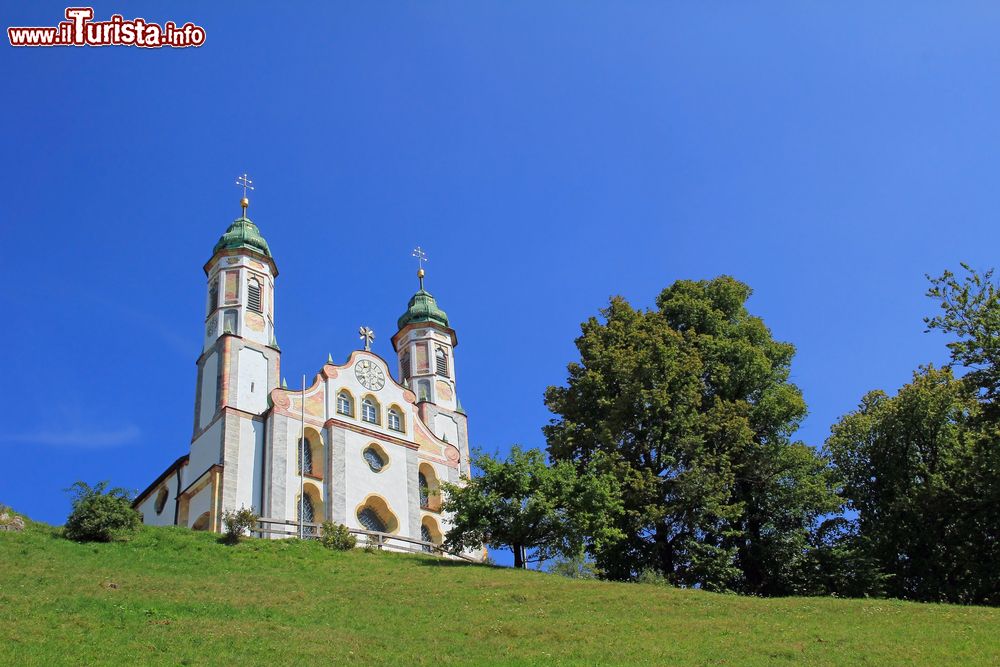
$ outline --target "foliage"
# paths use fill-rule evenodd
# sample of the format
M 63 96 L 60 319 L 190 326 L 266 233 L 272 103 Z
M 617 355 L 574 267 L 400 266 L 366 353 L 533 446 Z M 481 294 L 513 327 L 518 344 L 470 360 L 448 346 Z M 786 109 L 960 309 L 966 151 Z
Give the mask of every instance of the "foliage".
M 260 518 L 252 509 L 246 507 L 242 507 L 238 510 L 228 510 L 224 512 L 222 517 L 225 528 L 225 532 L 224 541 L 229 544 L 237 544 L 244 535 L 253 530 Z
M 666 586 L 671 585 L 670 580 L 659 571 L 651 568 L 646 568 L 641 571 L 635 579 L 636 583 L 661 586 Z
M 548 572 L 573 579 L 595 579 L 599 578 L 600 573 L 594 561 L 588 558 L 585 552 L 582 549 L 579 553 L 559 558 L 552 562 L 548 568 Z
M 80 544 L 53 537 L 59 530 L 31 521 L 22 533 L 0 533 L 0 665 L 299 665 L 303 664 L 512 665 L 666 665 L 684 667 L 714 663 L 754 666 L 792 664 L 826 667 L 837 665 L 992 665 L 1000 653 L 1000 609 L 880 600 L 742 597 L 660 586 L 577 580 L 508 568 L 486 567 L 388 552 L 372 558 L 359 551 L 330 552 L 314 540 L 249 540 L 234 549 L 218 543 L 217 536 L 180 527 L 142 527 L 128 543 Z M 428 640 L 428 628 L 455 628 L 454 637 Z
M 620 296 L 582 326 L 582 335 L 575 341 L 581 360 L 569 364 L 567 386 L 547 388 L 546 404 L 557 416 L 545 430 L 552 459 L 587 466 L 595 464 L 621 481 L 625 509 L 616 525 L 625 538 L 593 547 L 598 566 L 612 579 L 632 579 L 651 568 L 676 584 L 765 595 L 784 595 L 810 589 L 811 532 L 818 518 L 840 507 L 833 480 L 824 460 L 811 448 L 790 439 L 807 409 L 800 392 L 788 379 L 794 346 L 774 340 L 762 320 L 746 311 L 750 287 L 726 276 L 709 281 L 678 281 L 658 295 L 655 311 L 635 310 Z
M 482 472 L 473 479 L 466 478 L 463 485 L 443 484 L 446 495 L 442 510 L 453 514 L 452 525 L 446 536 L 446 545 L 454 550 L 474 549 L 486 545 L 512 548 L 516 568 L 525 567 L 529 561 L 528 551 L 532 551 L 531 561 L 542 561 L 562 555 L 577 555 L 587 542 L 599 549 L 605 542 L 617 539 L 620 535 L 612 525 L 621 508 L 619 485 L 611 475 L 597 473 L 596 466 L 579 470 L 573 465 L 565 463 L 547 466 L 544 453 L 537 449 L 524 451 L 515 445 L 505 461 L 483 454 L 478 455 L 473 462 Z
M 335 550 L 344 551 L 352 549 L 356 546 L 357 540 L 356 536 L 351 533 L 346 525 L 328 521 L 322 524 L 321 530 L 320 543 L 327 548 Z
M 72 509 L 65 525 L 64 536 L 71 540 L 84 542 L 88 541 L 105 542 L 127 539 L 141 524 L 140 514 L 131 507 L 132 495 L 128 490 L 119 487 L 108 489 L 106 480 L 91 486 L 82 481 L 78 481 L 66 490 L 73 494 Z
M 960 280 L 952 271 L 946 271 L 939 277 L 930 279 L 931 285 L 927 295 L 939 301 L 940 315 L 924 318 L 929 330 L 937 329 L 956 338 L 947 344 L 954 364 L 964 367 L 967 372 L 964 379 L 981 397 L 991 419 L 1000 418 L 998 403 L 1000 396 L 1000 291 L 994 283 L 992 269 L 981 274 L 962 263 L 965 274 Z
M 913 380 L 891 398 L 881 391 L 867 393 L 857 410 L 840 419 L 827 442 L 827 450 L 844 479 L 843 493 L 857 514 L 855 531 L 862 542 L 848 553 L 869 559 L 886 579 L 885 590 L 888 595 L 916 600 L 1000 604 L 996 583 L 1000 578 L 1000 551 L 996 513 L 998 494 L 995 438 L 984 427 L 974 385 L 955 379 L 950 369 L 925 368 L 914 374 Z

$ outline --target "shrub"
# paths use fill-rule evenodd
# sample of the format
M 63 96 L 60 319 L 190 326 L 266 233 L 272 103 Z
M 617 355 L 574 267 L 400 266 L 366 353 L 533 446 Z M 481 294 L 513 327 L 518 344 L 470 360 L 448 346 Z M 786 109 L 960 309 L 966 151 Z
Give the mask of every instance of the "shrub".
M 348 526 L 328 521 L 322 524 L 320 542 L 326 547 L 330 549 L 346 551 L 355 547 L 357 542 L 357 538 L 349 532 Z
M 12 509 L 5 505 L 0 504 L 0 531 L 20 531 L 24 529 L 24 522 L 23 518 L 14 513 Z
M 120 487 L 107 490 L 107 482 L 101 482 L 92 487 L 79 480 L 68 491 L 74 494 L 72 509 L 65 526 L 64 535 L 69 539 L 82 542 L 90 541 L 105 542 L 127 539 L 141 524 L 140 514 L 131 507 L 132 494 Z
M 661 572 L 657 570 L 649 568 L 646 568 L 641 571 L 635 581 L 640 583 L 665 586 L 670 585 L 668 578 Z
M 242 507 L 238 510 L 228 510 L 223 513 L 223 522 L 225 526 L 225 542 L 229 544 L 235 544 L 239 542 L 241 537 L 254 528 L 260 517 L 249 508 Z

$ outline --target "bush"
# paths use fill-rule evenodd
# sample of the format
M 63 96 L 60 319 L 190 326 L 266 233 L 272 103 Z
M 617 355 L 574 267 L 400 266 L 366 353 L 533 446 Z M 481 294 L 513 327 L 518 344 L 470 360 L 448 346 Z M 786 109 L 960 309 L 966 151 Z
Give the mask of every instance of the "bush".
M 64 535 L 69 539 L 82 542 L 92 541 L 103 542 L 127 539 L 141 524 L 140 514 L 131 507 L 132 494 L 120 487 L 107 490 L 107 482 L 101 482 L 92 487 L 79 480 L 68 490 L 74 494 L 72 509 L 65 526 Z
M 242 507 L 238 510 L 228 510 L 223 513 L 223 522 L 225 526 L 225 542 L 229 544 L 235 544 L 239 542 L 242 537 L 256 525 L 260 517 L 249 508 Z
M 14 513 L 12 509 L 0 503 L 0 531 L 20 531 L 24 529 L 24 522 L 23 518 Z
M 330 549 L 346 551 L 355 547 L 357 542 L 357 538 L 349 532 L 348 526 L 328 521 L 322 524 L 320 542 L 326 547 Z
M 635 581 L 640 583 L 665 586 L 670 585 L 670 581 L 660 571 L 649 568 L 646 568 L 641 571 Z

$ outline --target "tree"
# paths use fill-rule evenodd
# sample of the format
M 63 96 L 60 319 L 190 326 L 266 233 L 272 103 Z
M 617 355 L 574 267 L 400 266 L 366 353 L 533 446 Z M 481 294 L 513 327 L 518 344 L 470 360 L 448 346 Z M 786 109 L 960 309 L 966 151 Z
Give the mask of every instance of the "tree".
M 931 286 L 927 295 L 938 300 L 941 312 L 938 316 L 924 318 L 929 330 L 936 329 L 957 338 L 947 344 L 951 353 L 952 365 L 963 367 L 967 372 L 962 381 L 975 389 L 986 409 L 986 418 L 995 421 L 1000 417 L 1000 301 L 1000 292 L 994 282 L 992 269 L 982 274 L 962 263 L 965 274 L 960 280 L 952 271 L 945 271 L 940 277 L 930 278 Z
M 873 562 L 885 580 L 885 591 L 891 596 L 918 600 L 997 604 L 1000 600 L 995 584 L 1000 574 L 996 527 L 996 487 L 990 488 L 987 477 L 989 453 L 980 425 L 981 411 L 974 387 L 954 377 L 951 370 L 926 367 L 913 374 L 913 380 L 892 397 L 881 391 L 872 391 L 863 398 L 858 409 L 842 418 L 834 427 L 825 447 L 844 481 L 842 493 L 855 513 L 857 544 L 850 551 L 851 556 Z
M 516 445 L 505 461 L 481 453 L 473 460 L 481 475 L 464 481 L 464 485 L 442 484 L 446 495 L 442 510 L 453 514 L 452 527 L 446 535 L 446 545 L 456 551 L 484 546 L 512 548 L 515 568 L 526 567 L 531 552 L 531 561 L 547 560 L 561 555 L 570 556 L 579 553 L 585 543 L 599 544 L 619 536 L 612 526 L 613 515 L 621 509 L 616 479 L 585 469 L 580 472 L 571 464 L 546 465 L 545 454 L 537 449 L 524 451 Z
M 679 281 L 661 292 L 652 311 L 635 310 L 621 297 L 612 298 L 608 307 L 582 324 L 582 335 L 575 341 L 581 360 L 568 365 L 567 385 L 548 387 L 545 404 L 558 416 L 544 429 L 552 459 L 587 466 L 601 454 L 601 468 L 620 479 L 625 510 L 617 525 L 625 537 L 616 543 L 606 542 L 594 552 L 599 568 L 610 578 L 630 579 L 651 568 L 677 584 L 758 594 L 789 594 L 805 587 L 805 555 L 810 551 L 810 532 L 819 516 L 836 510 L 839 504 L 827 466 L 815 450 L 790 439 L 807 409 L 799 389 L 788 380 L 794 346 L 774 340 L 761 319 L 750 314 L 744 305 L 752 292 L 747 285 L 725 276 L 708 281 Z
M 92 541 L 107 542 L 126 538 L 140 526 L 141 520 L 139 513 L 131 507 L 132 495 L 127 490 L 119 487 L 107 489 L 107 482 L 100 482 L 92 487 L 84 482 L 78 481 L 66 490 L 73 493 L 72 510 L 65 525 L 64 533 L 67 538 L 77 541 Z
M 940 314 L 925 319 L 928 329 L 954 336 L 948 344 L 952 360 L 946 368 L 922 367 L 894 397 L 878 390 L 866 394 L 857 410 L 843 417 L 833 428 L 826 448 L 844 482 L 843 495 L 857 515 L 850 528 L 851 540 L 841 552 L 857 562 L 873 565 L 888 594 L 911 599 L 1000 604 L 1000 514 L 995 510 L 1000 504 L 1000 291 L 994 282 L 992 270 L 981 274 L 964 264 L 961 278 L 950 271 L 930 280 L 929 296 L 939 301 Z M 964 373 L 956 378 L 953 367 Z

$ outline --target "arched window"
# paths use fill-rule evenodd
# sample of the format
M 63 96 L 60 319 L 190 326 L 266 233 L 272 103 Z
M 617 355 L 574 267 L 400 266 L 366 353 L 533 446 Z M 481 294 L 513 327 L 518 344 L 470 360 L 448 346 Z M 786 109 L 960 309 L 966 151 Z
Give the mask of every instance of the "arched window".
M 429 528 L 426 524 L 421 524 L 421 539 L 425 542 L 433 542 L 432 534 Z M 431 546 L 427 545 L 422 545 L 423 551 L 431 553 L 435 550 Z
M 420 505 L 423 508 L 429 508 L 429 496 L 430 490 L 427 478 L 423 472 L 418 472 L 418 478 Z
M 223 333 L 238 335 L 239 334 L 238 327 L 238 310 L 227 310 L 224 314 Z
M 299 439 L 298 457 L 299 463 L 299 473 L 303 475 L 313 475 L 313 470 L 312 449 L 311 444 L 308 440 L 304 441 Z
M 304 494 L 301 498 L 301 502 L 297 504 L 296 513 L 297 511 L 297 519 L 305 523 L 313 523 L 315 520 L 315 515 L 314 506 L 309 494 Z M 311 535 L 315 533 L 315 528 L 311 526 L 303 526 L 303 533 L 306 535 Z
M 373 508 L 367 506 L 358 511 L 358 521 L 368 530 L 379 532 L 388 532 L 386 524 L 379 515 Z
M 377 404 L 373 399 L 366 397 L 362 403 L 362 420 L 370 423 L 377 424 L 379 423 L 378 414 L 378 408 Z
M 262 296 L 261 284 L 258 278 L 253 277 L 248 280 L 247 305 L 250 310 L 260 313 L 262 312 Z
M 435 353 L 435 358 L 436 374 L 445 377 L 449 377 L 448 360 L 447 352 L 441 347 L 437 347 Z
M 154 509 L 157 515 L 161 514 L 163 511 L 168 498 L 169 493 L 167 487 L 161 487 L 157 495 L 154 506 Z
M 218 305 L 219 291 L 219 278 L 217 274 L 211 284 L 209 289 L 208 302 L 208 314 L 214 312 Z
M 418 474 L 418 487 L 420 506 L 422 509 L 440 513 L 442 497 L 439 478 L 433 466 L 426 462 L 419 463 Z
M 397 409 L 393 407 L 388 410 L 388 415 L 387 420 L 389 429 L 401 432 L 404 431 L 403 421 L 401 412 Z
M 343 390 L 339 392 L 337 400 L 337 413 L 353 417 L 353 399 L 349 393 Z
M 209 530 L 210 514 L 209 512 L 205 512 L 198 517 L 192 525 L 190 529 L 197 531 L 205 531 Z
M 386 466 L 387 461 L 380 449 L 370 444 L 363 452 L 363 457 L 373 472 L 380 472 Z

